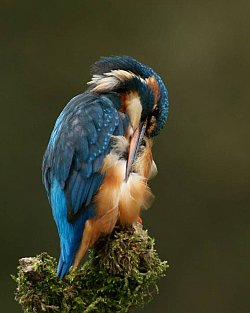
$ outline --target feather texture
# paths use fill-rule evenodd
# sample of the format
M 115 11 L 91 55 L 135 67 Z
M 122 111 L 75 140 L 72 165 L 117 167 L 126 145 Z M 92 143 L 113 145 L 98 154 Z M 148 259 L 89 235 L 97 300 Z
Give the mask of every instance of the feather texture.
M 156 169 L 151 152 L 152 143 L 150 138 L 157 135 L 166 122 L 168 111 L 168 96 L 167 91 L 160 77 L 150 68 L 127 56 L 112 56 L 105 58 L 101 58 L 93 67 L 93 75 L 88 91 L 73 98 L 66 106 L 58 117 L 53 130 L 43 159 L 42 176 L 59 234 L 61 251 L 57 273 L 62 278 L 68 271 L 71 265 L 77 267 L 89 247 L 93 245 L 101 234 L 111 232 L 118 220 L 121 224 L 130 224 L 137 220 L 141 208 L 148 208 L 152 199 L 152 194 L 146 182 L 156 173 Z
M 124 129 L 124 121 L 114 107 L 111 94 L 107 97 L 88 92 L 73 98 L 64 109 L 57 120 L 46 151 L 44 157 L 42 169 L 43 179 L 52 208 L 54 218 L 56 222 L 60 239 L 61 253 L 58 269 L 58 274 L 61 278 L 66 274 L 74 259 L 75 255 L 80 243 L 82 234 L 86 220 L 94 215 L 94 205 L 92 199 L 102 183 L 104 177 L 99 171 L 105 156 L 109 153 L 110 149 L 109 143 L 111 138 L 114 133 L 122 136 Z M 113 102 L 117 101 L 117 97 Z

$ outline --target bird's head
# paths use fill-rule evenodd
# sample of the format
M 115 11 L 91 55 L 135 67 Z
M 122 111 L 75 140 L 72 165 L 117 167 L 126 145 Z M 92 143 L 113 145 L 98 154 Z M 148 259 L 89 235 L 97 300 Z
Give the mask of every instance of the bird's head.
M 92 70 L 93 75 L 92 79 L 89 83 L 91 91 L 102 94 L 109 93 L 118 93 L 121 100 L 121 107 L 118 109 L 127 113 L 134 129 L 138 127 L 140 123 L 147 122 L 146 132 L 148 136 L 152 137 L 157 135 L 166 122 L 168 114 L 168 107 L 169 107 L 167 90 L 161 78 L 150 68 L 146 66 L 129 56 L 112 56 L 108 57 L 103 57 L 93 65 Z
M 130 146 L 133 146 L 132 162 L 136 154 L 144 136 L 151 137 L 158 135 L 161 129 L 165 124 L 167 119 L 169 106 L 167 90 L 159 75 L 155 73 L 152 69 L 146 66 L 129 56 L 111 56 L 102 58 L 93 65 L 92 70 L 93 77 L 89 83 L 91 92 L 102 94 L 114 93 L 120 97 L 118 110 L 127 114 L 135 134 L 132 136 Z

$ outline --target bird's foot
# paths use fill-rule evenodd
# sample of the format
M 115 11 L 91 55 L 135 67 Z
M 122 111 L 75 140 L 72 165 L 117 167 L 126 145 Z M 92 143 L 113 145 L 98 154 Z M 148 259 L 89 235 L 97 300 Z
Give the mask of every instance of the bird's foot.
M 142 226 L 142 218 L 139 216 L 138 216 L 137 220 Z

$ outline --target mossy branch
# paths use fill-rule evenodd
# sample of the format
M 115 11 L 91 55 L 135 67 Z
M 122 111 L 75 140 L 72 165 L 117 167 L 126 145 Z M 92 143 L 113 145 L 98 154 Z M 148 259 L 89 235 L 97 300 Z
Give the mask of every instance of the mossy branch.
M 154 240 L 148 236 L 147 231 L 143 230 L 141 225 L 139 223 L 134 227 L 123 229 L 116 227 L 112 234 L 99 240 L 94 249 L 91 251 L 88 259 L 78 271 L 71 272 L 62 280 L 58 279 L 56 273 L 57 261 L 46 253 L 33 257 L 20 259 L 17 276 L 11 276 L 17 283 L 15 298 L 20 304 L 26 313 L 33 312 L 60 312 L 65 313 L 69 312 L 80 313 L 96 312 L 100 313 L 109 312 L 128 312 L 129 308 L 142 306 L 151 299 L 154 292 L 158 292 L 157 281 L 159 278 L 164 276 L 168 265 L 166 261 L 161 262 L 154 248 Z

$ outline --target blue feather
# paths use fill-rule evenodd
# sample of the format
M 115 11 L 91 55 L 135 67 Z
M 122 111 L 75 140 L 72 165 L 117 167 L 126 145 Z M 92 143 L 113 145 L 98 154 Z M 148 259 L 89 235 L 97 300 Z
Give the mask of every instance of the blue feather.
M 89 205 L 91 203 L 93 195 L 95 194 L 96 190 L 98 190 L 101 185 L 104 178 L 105 177 L 97 174 L 96 174 L 92 181 L 88 194 L 88 196 L 86 200 L 86 205 Z
M 111 90 L 104 94 L 90 91 L 95 85 L 93 84 L 89 91 L 79 95 L 70 100 L 57 119 L 43 160 L 42 173 L 43 181 L 47 191 L 60 238 L 61 252 L 58 268 L 58 276 L 62 277 L 66 274 L 71 266 L 80 243 L 86 220 L 94 216 L 95 212 L 93 201 L 94 196 L 100 187 L 104 178 L 100 171 L 104 159 L 111 149 L 111 139 L 113 135 L 123 135 L 128 128 L 129 120 L 127 115 L 118 111 L 121 107 L 121 101 L 119 97 L 119 91 Z M 160 90 L 160 98 L 158 102 L 159 110 L 157 117 L 157 126 L 150 135 L 156 136 L 165 123 L 168 115 L 168 93 L 160 77 L 150 68 L 127 56 L 113 56 L 106 58 L 101 58 L 93 67 L 93 74 L 104 74 L 116 69 L 129 71 L 144 79 L 153 76 L 157 80 Z M 152 107 L 148 104 L 154 102 L 153 92 L 137 77 L 120 86 L 120 92 L 137 89 L 141 97 L 144 115 L 151 113 Z
M 52 208 L 53 215 L 56 222 L 60 239 L 61 253 L 57 272 L 59 277 L 63 277 L 68 271 L 74 260 L 75 255 L 80 243 L 86 220 L 94 215 L 93 197 L 99 188 L 104 178 L 99 172 L 104 158 L 110 150 L 108 148 L 111 137 L 115 130 L 117 134 L 122 131 L 121 120 L 111 100 L 107 97 L 87 92 L 72 99 L 64 109 L 57 120 L 44 156 L 43 165 L 43 180 L 46 187 Z M 74 219 L 68 219 L 72 216 Z
M 159 133 L 161 128 L 165 125 L 168 115 L 169 109 L 168 92 L 166 87 L 161 78 L 154 70 L 147 66 L 139 62 L 133 58 L 125 55 L 126 56 L 115 56 L 103 57 L 95 63 L 92 67 L 92 74 L 99 74 L 107 73 L 113 70 L 118 70 L 116 69 L 122 70 L 129 71 L 143 78 L 147 78 L 153 75 L 156 79 L 160 88 L 160 93 L 161 95 L 159 101 L 160 113 L 159 111 L 158 123 L 156 128 L 151 134 L 151 136 L 155 136 Z
M 65 195 L 58 182 L 55 178 L 52 183 L 51 196 L 51 202 L 53 215 L 57 224 L 59 235 L 60 233 L 60 239 L 61 253 L 57 273 L 61 279 L 68 271 L 73 262 L 76 252 L 79 246 L 81 240 L 82 234 L 86 220 L 93 215 L 93 207 L 89 206 L 80 215 L 74 224 L 68 223 L 67 218 L 67 208 Z

